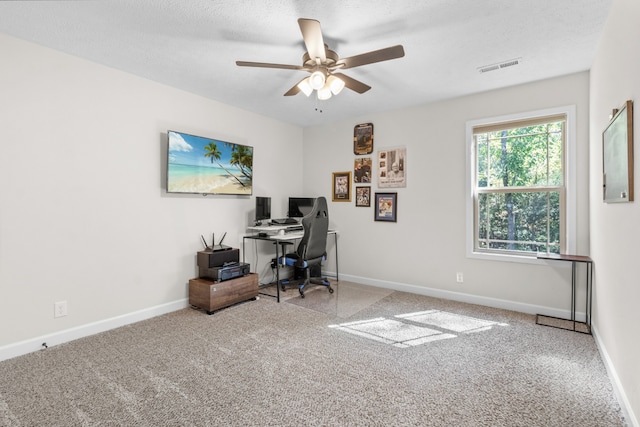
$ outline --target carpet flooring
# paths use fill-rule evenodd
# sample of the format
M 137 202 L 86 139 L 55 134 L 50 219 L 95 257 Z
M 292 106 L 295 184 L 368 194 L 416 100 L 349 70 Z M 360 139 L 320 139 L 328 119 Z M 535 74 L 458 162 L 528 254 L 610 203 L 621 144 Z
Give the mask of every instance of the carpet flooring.
M 189 308 L 5 361 L 0 363 L 0 426 L 430 426 L 626 426 L 592 336 L 534 324 L 536 316 L 342 282 L 334 285 L 336 292 L 330 295 L 324 288 L 310 289 L 301 300 L 295 290 L 288 291 L 280 304 L 266 296 L 210 314 Z

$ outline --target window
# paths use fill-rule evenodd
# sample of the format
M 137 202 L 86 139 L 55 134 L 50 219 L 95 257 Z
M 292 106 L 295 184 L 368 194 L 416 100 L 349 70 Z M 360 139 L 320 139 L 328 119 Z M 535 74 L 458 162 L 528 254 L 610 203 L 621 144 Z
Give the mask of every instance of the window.
M 469 184 L 470 188 L 467 212 L 469 248 L 472 255 L 530 257 L 538 252 L 565 253 L 574 246 L 575 232 L 575 197 L 572 185 L 574 108 L 565 107 L 560 109 L 548 110 L 526 114 L 471 122 L 467 124 L 468 139 L 471 144 L 468 156 Z

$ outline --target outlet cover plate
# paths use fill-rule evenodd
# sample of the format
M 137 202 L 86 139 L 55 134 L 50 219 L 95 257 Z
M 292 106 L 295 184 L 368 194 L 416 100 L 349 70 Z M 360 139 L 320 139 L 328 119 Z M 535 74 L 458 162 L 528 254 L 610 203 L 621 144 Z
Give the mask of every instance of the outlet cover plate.
M 62 317 L 67 316 L 68 312 L 67 302 L 65 301 L 54 302 L 54 318 Z

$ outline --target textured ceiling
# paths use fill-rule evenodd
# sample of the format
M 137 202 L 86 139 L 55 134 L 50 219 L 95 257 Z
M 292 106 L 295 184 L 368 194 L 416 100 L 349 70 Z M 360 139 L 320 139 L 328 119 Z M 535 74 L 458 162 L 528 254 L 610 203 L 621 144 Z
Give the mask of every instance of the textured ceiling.
M 596 46 L 612 0 L 325 0 L 321 1 L 271 0 L 97 0 L 93 1 L 0 1 L 0 32 L 46 46 L 234 106 L 301 126 L 312 126 L 436 101 L 586 70 L 590 68 Z M 345 74 L 371 86 L 368 92 L 360 95 L 347 89 L 326 102 L 301 94 L 284 98 L 284 93 L 307 74 L 303 71 L 237 67 L 235 60 L 301 65 L 305 48 L 297 21 L 298 17 L 320 20 L 325 43 L 343 58 L 399 44 L 404 45 L 405 57 L 346 70 Z M 517 59 L 518 65 L 482 73 L 480 68 Z

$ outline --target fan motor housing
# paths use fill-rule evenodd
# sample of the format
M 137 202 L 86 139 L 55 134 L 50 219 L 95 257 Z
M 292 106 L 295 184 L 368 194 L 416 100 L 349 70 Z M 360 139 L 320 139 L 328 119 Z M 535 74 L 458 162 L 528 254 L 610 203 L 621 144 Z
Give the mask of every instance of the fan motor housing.
M 334 51 L 330 50 L 325 43 L 325 51 L 326 61 L 321 64 L 327 68 L 331 68 L 335 65 L 339 58 L 338 54 Z M 309 52 L 305 52 L 302 58 L 303 66 L 311 68 L 318 66 L 314 57 L 313 60 L 308 53 Z

